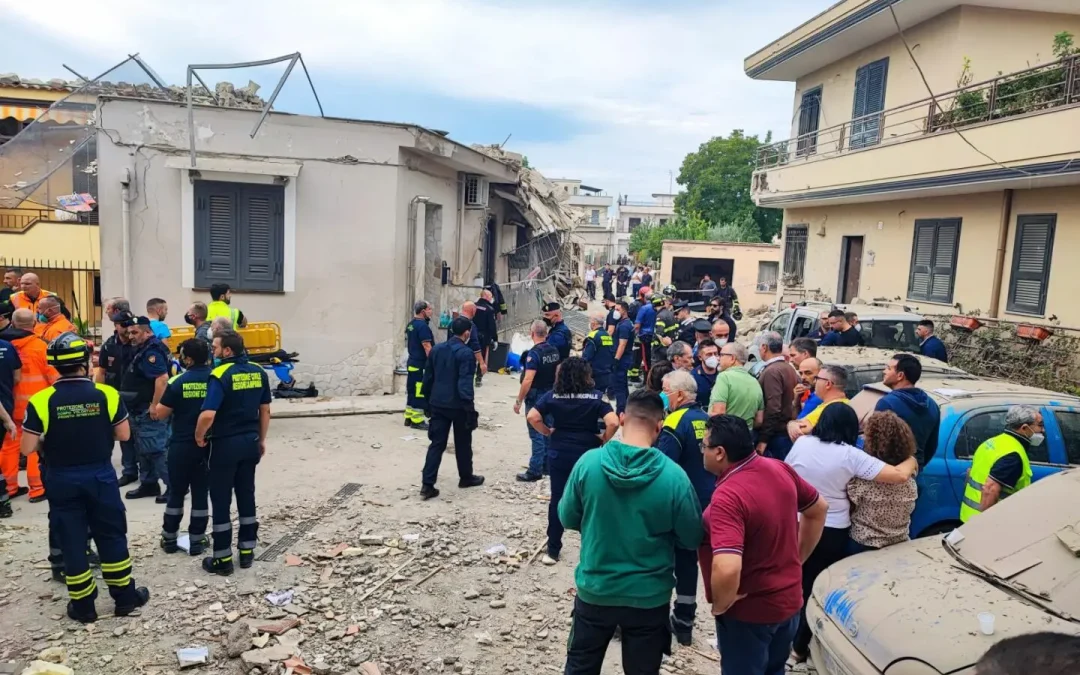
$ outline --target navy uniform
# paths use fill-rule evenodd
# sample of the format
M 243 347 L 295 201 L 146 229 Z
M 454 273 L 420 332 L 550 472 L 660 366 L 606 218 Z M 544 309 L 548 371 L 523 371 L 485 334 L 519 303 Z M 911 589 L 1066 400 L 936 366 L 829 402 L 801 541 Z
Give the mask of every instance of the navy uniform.
M 473 350 L 461 338 L 473 325 L 466 317 L 457 317 L 451 324 L 452 337 L 432 348 L 425 366 L 422 390 L 428 402 L 431 417 L 428 437 L 430 442 L 422 474 L 421 496 L 426 500 L 439 495 L 435 485 L 444 452 L 452 429 L 454 434 L 455 454 L 459 476 L 459 487 L 466 488 L 483 484 L 484 478 L 473 473 L 472 456 L 472 431 L 477 427 L 478 419 L 474 403 L 474 374 L 477 366 Z
M 613 352 L 613 358 L 618 353 L 619 343 L 625 339 L 626 345 L 621 358 L 616 360 L 609 390 L 609 397 L 616 401 L 616 412 L 621 415 L 625 410 L 629 394 L 628 378 L 633 367 L 635 358 L 634 346 L 635 342 L 635 335 L 634 326 L 630 319 L 622 317 L 616 326 L 614 337 Z
M 156 381 L 160 378 L 168 379 L 171 357 L 168 348 L 157 338 L 150 335 L 143 344 L 134 346 L 134 352 L 121 377 L 120 388 L 121 395 L 131 415 L 131 434 L 139 462 L 140 487 L 125 494 L 130 499 L 153 496 L 164 503 L 158 482 L 159 478 L 165 486 L 166 494 L 169 489 L 169 479 L 166 455 L 169 433 L 168 421 L 150 418 L 150 408 L 154 398 Z M 140 316 L 135 321 L 136 325 L 149 327 L 149 319 Z
M 668 414 L 657 442 L 657 448 L 683 468 L 695 489 L 700 508 L 704 509 L 710 502 L 716 478 L 704 468 L 701 444 L 705 434 L 708 414 L 698 406 L 696 401 L 690 401 Z M 697 552 L 676 548 L 675 555 L 676 596 L 672 619 L 672 628 L 680 643 L 686 645 L 691 644 L 696 608 L 698 573 Z
M 119 331 L 114 331 L 113 335 L 106 339 L 99 351 L 98 358 L 98 367 L 102 369 L 104 383 L 118 389 L 124 372 L 135 352 L 134 346 L 125 339 L 121 339 Z M 119 485 L 124 486 L 138 481 L 140 476 L 137 450 L 133 440 L 120 442 L 121 454 L 122 474 Z M 135 317 L 129 312 L 119 312 L 111 316 L 110 320 L 123 328 L 131 324 Z
M 434 342 L 434 337 L 427 319 L 415 317 L 406 326 L 407 356 L 407 399 L 404 413 L 405 419 L 405 426 L 425 430 L 429 427 L 424 419 L 427 411 L 427 404 L 422 392 L 422 387 L 424 368 L 427 358 L 427 352 L 424 347 L 425 341 L 430 347 Z
M 126 615 L 148 602 L 149 591 L 135 586 L 126 538 L 127 522 L 111 457 L 116 436 L 128 436 L 128 412 L 117 391 L 108 385 L 94 383 L 82 373 L 70 374 L 68 366 L 89 366 L 90 349 L 86 342 L 73 333 L 65 333 L 51 342 L 47 354 L 47 363 L 61 369 L 61 379 L 30 398 L 24 424 L 24 448 L 37 437 L 36 445 L 48 486 L 46 494 L 50 511 L 50 528 L 54 528 L 63 558 L 64 574 L 70 600 L 66 613 L 73 619 L 85 623 L 96 621 L 96 583 L 88 562 L 86 537 L 88 529 L 100 552 L 102 576 L 116 605 L 115 614 Z
M 652 360 L 652 350 L 655 339 L 656 321 L 657 316 L 653 303 L 647 302 L 640 307 L 634 320 L 638 330 L 638 340 L 641 350 L 635 352 L 640 354 L 640 360 L 635 359 L 635 365 L 640 365 L 647 377 Z
M 176 553 L 179 529 L 184 513 L 184 500 L 190 486 L 192 498 L 188 529 L 189 539 L 189 554 L 193 556 L 202 554 L 209 543 L 206 537 L 207 522 L 210 515 L 208 501 L 208 467 L 206 450 L 195 444 L 195 429 L 206 396 L 211 370 L 208 364 L 199 364 L 171 378 L 159 405 L 172 410 L 172 430 L 167 460 L 171 484 L 163 521 L 161 547 L 168 553 Z
M 589 363 L 592 371 L 595 388 L 601 392 L 607 392 L 610 387 L 612 374 L 615 364 L 614 358 L 615 350 L 614 338 L 606 332 L 598 329 L 590 332 L 585 341 L 583 347 L 582 358 Z
M 210 372 L 202 410 L 215 412 L 209 436 L 209 491 L 213 509 L 213 556 L 203 559 L 203 566 L 206 571 L 223 575 L 232 574 L 232 528 L 230 512 L 234 491 L 236 496 L 239 527 L 238 540 L 241 568 L 249 568 L 253 564 L 258 528 L 255 498 L 255 472 L 263 451 L 261 420 L 263 406 L 269 406 L 272 399 L 268 376 L 262 367 L 251 363 L 242 355 L 227 358 Z
M 554 385 L 556 370 L 562 359 L 558 348 L 550 342 L 550 333 L 548 341 L 537 343 L 525 354 L 525 363 L 521 377 L 523 382 L 526 373 L 530 371 L 534 372 L 530 387 L 523 400 L 526 415 L 537 404 L 538 400 L 552 389 Z M 517 476 L 518 481 L 529 482 L 538 480 L 548 473 L 547 468 L 548 438 L 536 430 L 526 421 L 527 431 L 530 439 L 531 451 L 527 471 Z
M 555 347 L 559 354 L 559 358 L 560 362 L 569 357 L 573 338 L 570 330 L 562 320 L 550 326 L 549 334 L 547 339 L 548 343 Z
M 715 384 L 718 373 L 718 370 L 710 374 L 705 371 L 703 365 L 700 364 L 690 371 L 696 382 L 698 390 L 696 402 L 703 410 L 708 410 L 711 393 L 712 389 Z

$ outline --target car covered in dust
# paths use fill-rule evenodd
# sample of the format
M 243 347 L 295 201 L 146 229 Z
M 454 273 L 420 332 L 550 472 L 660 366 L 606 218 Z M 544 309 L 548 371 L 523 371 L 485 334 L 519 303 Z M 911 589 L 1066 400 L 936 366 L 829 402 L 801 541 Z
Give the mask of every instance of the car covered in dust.
M 989 508 L 947 536 L 925 538 L 846 558 L 819 574 L 806 610 L 812 633 L 811 658 L 819 673 L 831 675 L 918 675 L 973 674 L 976 661 L 997 641 L 1022 634 L 1048 630 L 1080 636 L 1080 470 L 1067 470 L 1048 477 Z M 992 635 L 982 635 L 979 614 L 992 613 Z

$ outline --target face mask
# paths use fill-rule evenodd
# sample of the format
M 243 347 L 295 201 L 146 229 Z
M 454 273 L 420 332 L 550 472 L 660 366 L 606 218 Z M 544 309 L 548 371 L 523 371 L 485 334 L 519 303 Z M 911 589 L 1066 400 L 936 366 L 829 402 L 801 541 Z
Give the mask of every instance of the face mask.
M 47 323 L 50 319 L 45 315 L 41 313 L 37 313 L 37 320 L 42 323 Z
M 661 391 L 660 396 L 664 404 L 665 413 L 670 410 L 670 402 L 667 394 Z
M 623 317 L 622 316 L 621 312 L 617 311 L 616 310 L 613 314 L 613 318 L 617 321 L 621 319 Z
M 546 325 L 550 327 L 554 325 L 552 320 L 548 318 L 544 318 L 543 320 Z
M 1045 437 L 1043 433 L 1036 432 L 1030 437 L 1029 442 L 1031 446 L 1036 447 L 1042 445 L 1045 439 Z
M 195 325 L 195 321 L 193 317 L 189 315 L 185 315 L 184 318 L 185 322 L 189 325 Z
M 711 369 L 716 369 L 719 364 L 719 358 L 715 356 L 709 356 L 705 361 L 706 366 Z
M 223 360 L 219 357 L 215 356 L 213 360 L 213 365 L 216 367 L 221 365 Z

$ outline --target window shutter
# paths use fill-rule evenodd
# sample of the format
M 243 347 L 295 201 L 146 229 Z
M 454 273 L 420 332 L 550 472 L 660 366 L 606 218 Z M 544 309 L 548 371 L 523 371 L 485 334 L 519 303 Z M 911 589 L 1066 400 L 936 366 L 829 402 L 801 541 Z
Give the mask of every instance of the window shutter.
M 816 153 L 817 135 L 819 125 L 822 89 L 818 88 L 811 91 L 805 92 L 802 96 L 800 108 L 797 155 L 802 156 Z
M 938 222 L 935 242 L 932 275 L 929 294 L 932 301 L 951 303 L 952 295 L 952 288 L 955 275 L 954 269 L 959 233 L 959 221 L 944 220 Z
M 866 117 L 883 110 L 884 106 L 889 60 L 887 58 L 861 67 L 857 71 L 850 140 L 850 149 L 856 149 L 873 145 L 879 143 L 882 120 L 881 116 Z
M 934 223 L 917 223 L 915 229 L 908 295 L 913 298 L 924 299 L 929 299 L 930 294 L 934 248 L 935 227 Z
M 197 287 L 205 288 L 215 283 L 237 284 L 237 248 L 238 190 L 227 183 L 196 181 L 195 233 L 196 257 L 195 282 Z
M 1056 215 L 1044 216 L 1020 216 L 1018 220 L 1010 283 L 1010 288 L 1007 311 L 1042 315 L 1045 311 L 1046 298 L 1048 287 L 1050 266 L 1056 222 Z
M 240 217 L 241 244 L 240 257 L 240 288 L 247 290 L 261 290 L 282 291 L 282 269 L 283 259 L 282 250 L 284 206 L 283 188 L 278 186 L 266 186 L 246 185 L 242 192 L 242 207 Z

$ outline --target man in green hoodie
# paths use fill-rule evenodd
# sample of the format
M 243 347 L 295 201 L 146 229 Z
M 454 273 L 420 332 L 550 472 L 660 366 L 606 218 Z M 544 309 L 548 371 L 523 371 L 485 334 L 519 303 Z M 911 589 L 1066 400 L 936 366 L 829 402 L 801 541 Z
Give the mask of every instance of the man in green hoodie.
M 585 453 L 572 471 L 557 511 L 565 528 L 581 531 L 581 558 L 574 574 L 577 588 L 565 675 L 599 675 L 607 648 L 617 627 L 622 629 L 622 667 L 627 675 L 656 675 L 664 654 L 670 654 L 671 635 L 668 617 L 674 578 L 675 548 L 696 549 L 702 537 L 701 507 L 687 473 L 654 447 L 664 424 L 664 404 L 658 394 L 642 389 L 631 394 L 621 418 L 622 441 L 612 440 L 597 450 Z

